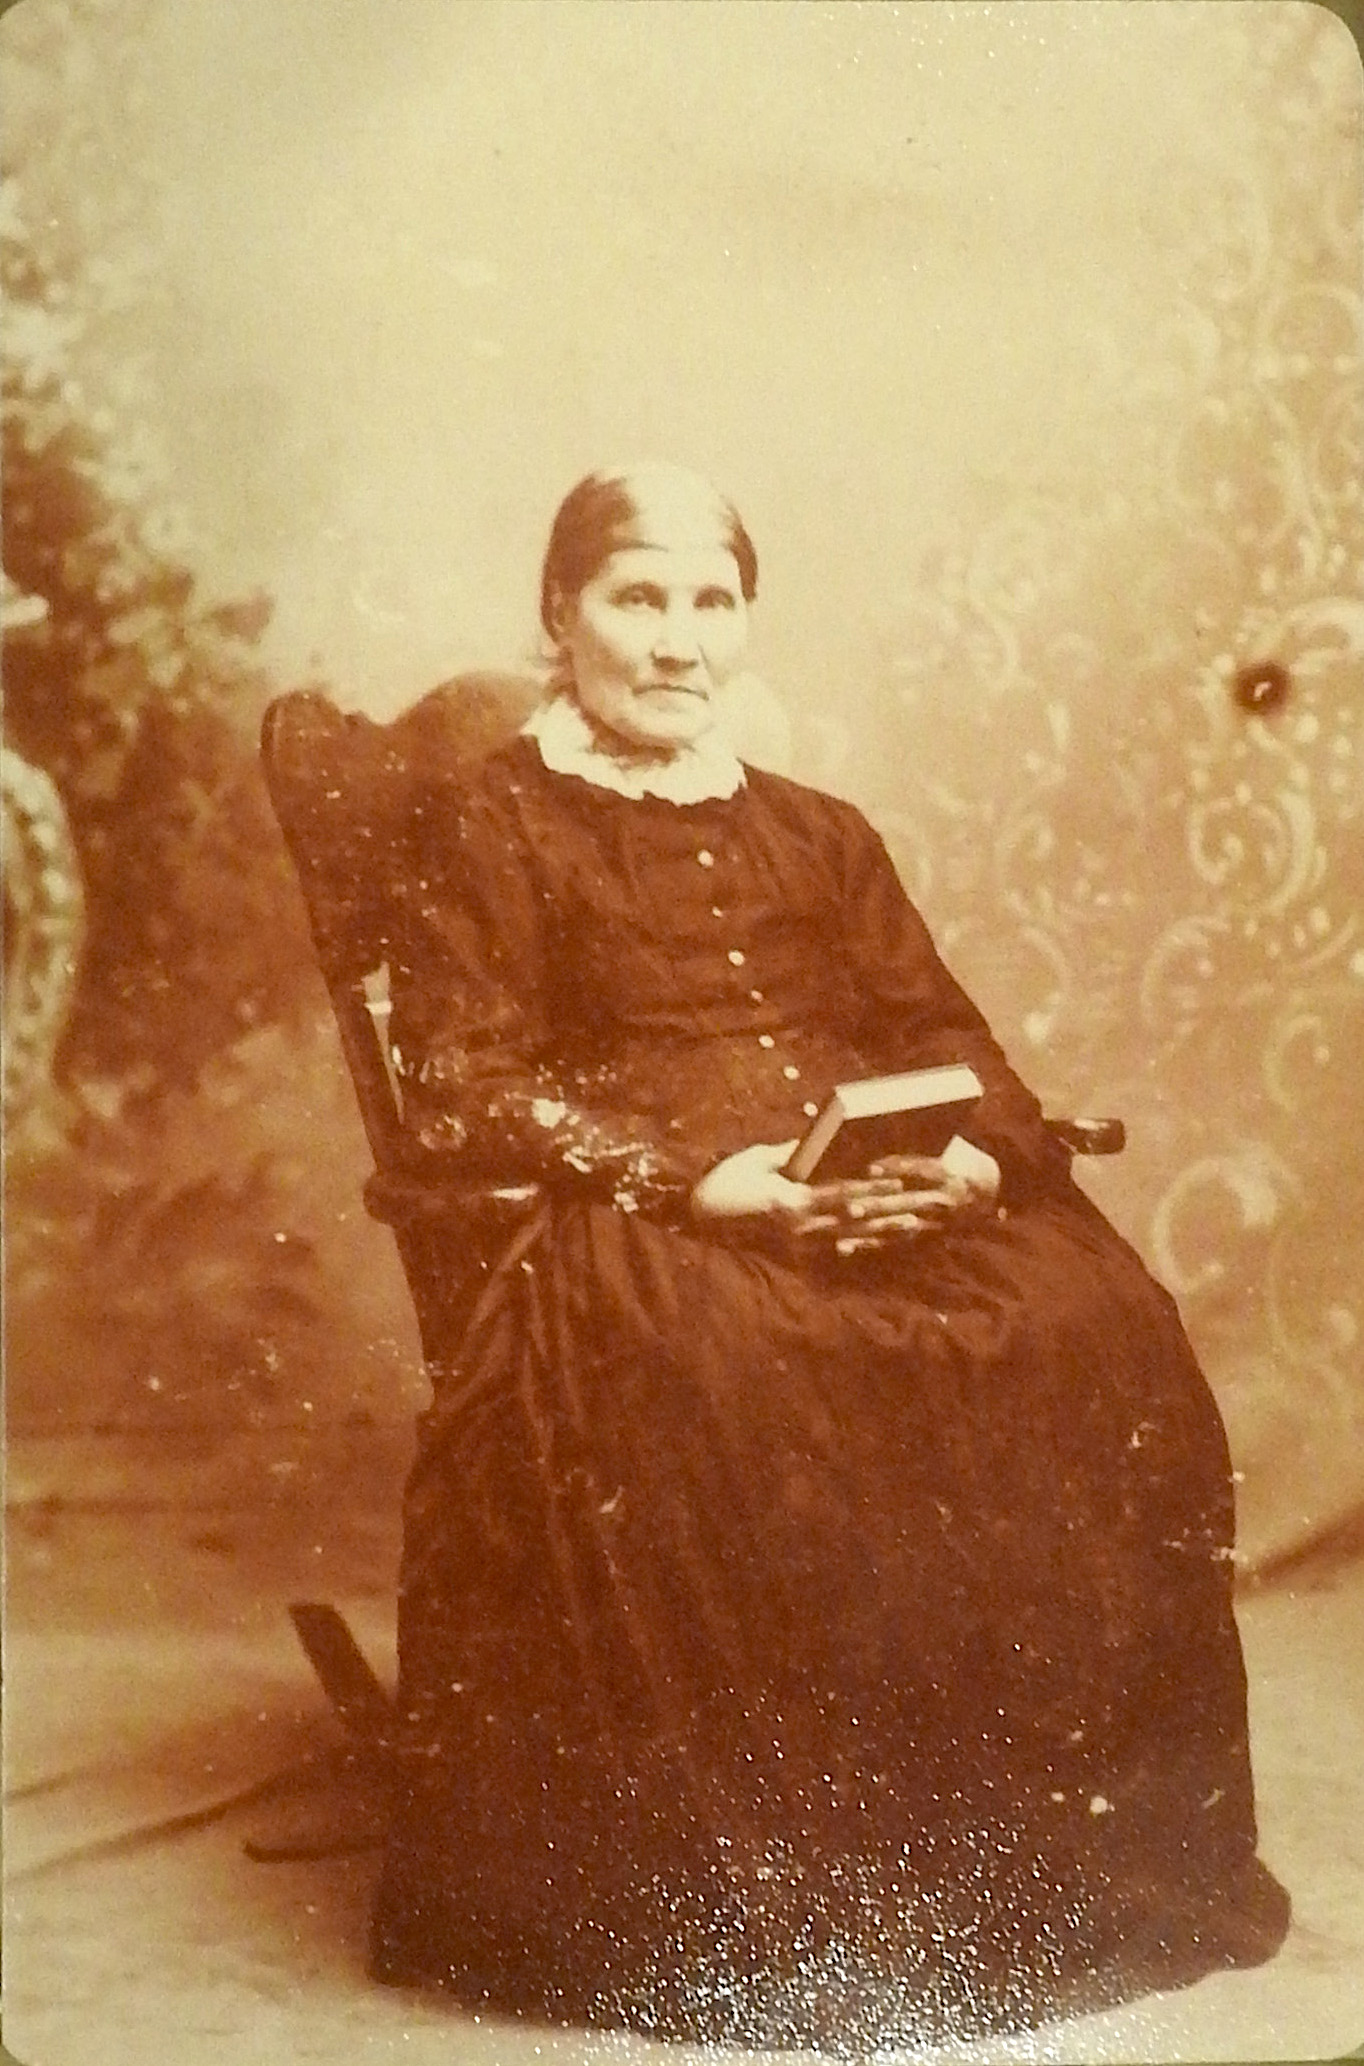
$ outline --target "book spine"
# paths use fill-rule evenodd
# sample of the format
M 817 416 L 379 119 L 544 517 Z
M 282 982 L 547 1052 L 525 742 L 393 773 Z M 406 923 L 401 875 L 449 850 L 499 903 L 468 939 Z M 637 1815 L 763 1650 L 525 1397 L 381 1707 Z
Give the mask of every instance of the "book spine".
M 842 1120 L 836 1108 L 826 1107 L 809 1132 L 796 1148 L 786 1166 L 785 1174 L 794 1181 L 805 1182 L 809 1180 L 840 1128 Z

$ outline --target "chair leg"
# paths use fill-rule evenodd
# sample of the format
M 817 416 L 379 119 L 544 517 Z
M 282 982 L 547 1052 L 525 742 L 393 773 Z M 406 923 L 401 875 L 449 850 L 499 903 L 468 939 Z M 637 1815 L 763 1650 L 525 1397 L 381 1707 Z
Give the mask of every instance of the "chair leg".
M 332 1706 L 347 1733 L 361 1743 L 374 1743 L 387 1737 L 395 1718 L 394 1704 L 365 1657 L 343 1616 L 329 1604 L 296 1601 L 289 1606 L 289 1613 L 300 1642 Z
M 270 1864 L 348 1857 L 381 1847 L 385 1839 L 389 1770 L 387 1753 L 379 1748 L 369 1752 L 347 1746 L 276 1776 L 274 1798 L 322 1785 L 333 1791 L 341 1783 L 359 1793 L 328 1814 L 313 1809 L 282 1832 L 266 1839 L 250 1838 L 243 1841 L 243 1853 L 254 1862 Z
M 282 1793 L 323 1781 L 356 1780 L 372 1805 L 386 1793 L 389 1775 L 389 1743 L 395 1715 L 394 1703 L 370 1665 L 341 1613 L 326 1603 L 294 1602 L 288 1610 L 300 1642 L 350 1743 L 275 1776 L 275 1790 Z M 343 1827 L 332 1820 L 323 1828 L 269 1841 L 247 1840 L 243 1847 L 248 1858 L 264 1864 L 351 1856 L 382 1844 L 382 1828 L 344 1826 L 351 1818 L 343 1816 Z

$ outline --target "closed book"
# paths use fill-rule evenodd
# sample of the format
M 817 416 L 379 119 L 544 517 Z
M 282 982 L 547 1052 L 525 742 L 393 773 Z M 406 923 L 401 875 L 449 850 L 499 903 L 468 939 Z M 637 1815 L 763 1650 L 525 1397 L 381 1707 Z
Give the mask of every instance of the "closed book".
M 984 1090 L 978 1075 L 968 1064 L 953 1064 L 838 1084 L 787 1162 L 785 1174 L 797 1182 L 824 1181 L 865 1175 L 869 1164 L 888 1155 L 940 1155 L 968 1117 Z

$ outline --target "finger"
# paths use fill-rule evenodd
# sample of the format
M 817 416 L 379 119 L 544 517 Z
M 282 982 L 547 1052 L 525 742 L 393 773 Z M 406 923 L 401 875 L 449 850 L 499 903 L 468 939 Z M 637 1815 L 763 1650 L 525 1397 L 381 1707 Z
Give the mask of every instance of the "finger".
M 858 1197 L 880 1197 L 897 1195 L 903 1187 L 897 1177 L 889 1177 L 842 1180 L 809 1186 L 812 1198 L 820 1207 L 840 1208 Z
M 859 1233 L 880 1231 L 905 1226 L 914 1230 L 941 1224 L 946 1216 L 928 1211 L 921 1210 L 913 1212 L 888 1213 L 869 1218 L 858 1225 L 855 1231 Z
M 858 1221 L 889 1213 L 894 1216 L 922 1211 L 950 1209 L 952 1201 L 944 1189 L 900 1191 L 892 1199 L 865 1199 L 851 1202 L 847 1208 L 847 1218 Z
M 917 1232 L 929 1231 L 906 1225 L 893 1231 L 877 1235 L 865 1234 L 844 1237 L 834 1243 L 835 1252 L 841 1256 L 865 1252 L 883 1251 L 899 1242 L 911 1240 Z
M 794 1152 L 798 1142 L 794 1140 L 777 1144 L 759 1143 L 742 1152 L 750 1155 L 759 1166 L 781 1172 Z
M 834 1243 L 837 1253 L 852 1253 L 864 1248 L 877 1248 L 901 1238 L 907 1238 L 931 1231 L 930 1223 L 907 1218 L 896 1221 L 889 1221 L 880 1226 L 861 1230 L 855 1235 L 844 1235 Z
M 821 1218 L 834 1218 L 852 1231 L 856 1231 L 864 1219 L 887 1213 L 891 1214 L 914 1209 L 914 1201 L 899 1184 L 884 1190 L 865 1193 L 857 1197 L 837 1196 L 812 1199 L 812 1205 Z
M 929 1227 L 945 1227 L 950 1216 L 945 1213 L 888 1213 L 879 1219 L 864 1219 L 858 1226 L 858 1235 L 865 1233 L 898 1233 L 903 1229 L 912 1233 L 928 1233 Z
M 886 1176 L 927 1178 L 936 1181 L 941 1181 L 944 1174 L 940 1160 L 934 1157 L 918 1155 L 884 1156 L 869 1166 L 869 1174 L 874 1177 Z

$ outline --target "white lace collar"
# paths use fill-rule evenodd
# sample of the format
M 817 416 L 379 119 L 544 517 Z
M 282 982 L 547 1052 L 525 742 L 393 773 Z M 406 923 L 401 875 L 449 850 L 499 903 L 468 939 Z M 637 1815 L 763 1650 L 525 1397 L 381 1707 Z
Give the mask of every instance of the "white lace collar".
M 553 772 L 573 775 L 629 798 L 655 796 L 679 805 L 732 796 L 745 783 L 744 767 L 717 728 L 664 760 L 635 756 L 623 745 L 618 754 L 602 742 L 575 700 L 562 691 L 537 708 L 521 729 L 535 740 L 544 764 Z

